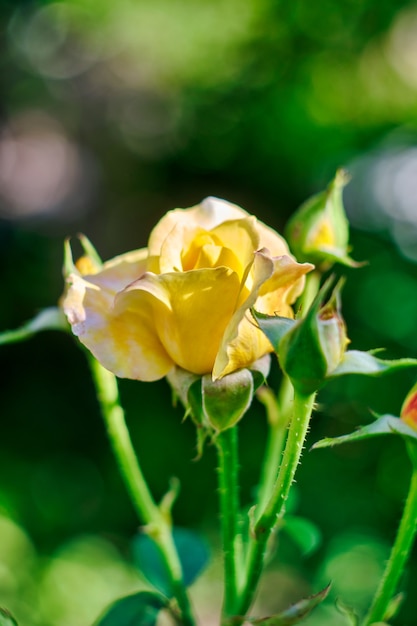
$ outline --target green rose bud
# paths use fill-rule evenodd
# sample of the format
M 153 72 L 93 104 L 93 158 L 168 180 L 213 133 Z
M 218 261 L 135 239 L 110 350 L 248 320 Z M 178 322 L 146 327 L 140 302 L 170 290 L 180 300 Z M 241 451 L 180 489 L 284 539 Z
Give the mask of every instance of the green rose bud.
M 249 408 L 256 390 L 264 381 L 269 373 L 270 361 L 270 356 L 266 355 L 251 364 L 250 368 L 243 368 L 214 381 L 211 375 L 196 376 L 180 368 L 175 368 L 168 374 L 167 378 L 175 394 L 181 401 L 197 426 L 208 434 L 221 432 L 237 424 Z
M 348 343 L 344 321 L 340 312 L 340 291 L 342 284 L 341 280 L 335 287 L 328 301 L 324 303 L 325 298 L 330 288 L 332 279 L 325 284 L 312 304 L 305 317 L 293 322 L 284 318 L 265 316 L 254 311 L 254 316 L 260 327 L 271 342 L 277 354 L 282 368 L 291 380 L 295 388 L 301 393 L 308 395 L 317 390 L 323 383 L 338 367 L 345 355 L 346 347 Z
M 343 187 L 349 182 L 349 175 L 343 170 L 338 170 L 335 177 L 326 190 L 314 196 L 305 202 L 295 213 L 288 223 L 285 234 L 292 250 L 298 260 L 313 262 L 321 272 L 328 270 L 333 264 L 337 262 L 350 266 L 356 266 L 360 265 L 348 257 L 349 224 L 345 214 L 342 196 Z

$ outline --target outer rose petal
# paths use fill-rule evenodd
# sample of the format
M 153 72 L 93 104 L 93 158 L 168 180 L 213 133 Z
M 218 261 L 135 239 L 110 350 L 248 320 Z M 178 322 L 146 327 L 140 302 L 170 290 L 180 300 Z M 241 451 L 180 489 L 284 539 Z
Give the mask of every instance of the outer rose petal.
M 233 371 L 247 366 L 271 350 L 270 343 L 259 329 L 245 318 L 248 309 L 253 306 L 257 298 L 260 287 L 271 275 L 273 271 L 273 261 L 265 251 L 260 251 L 255 254 L 253 269 L 253 278 L 251 291 L 241 306 L 236 310 L 227 327 L 221 342 L 212 373 L 213 380 L 220 378 Z
M 240 282 L 236 273 L 225 267 L 197 270 L 159 275 L 148 273 L 117 295 L 115 303 L 116 312 L 123 313 L 128 311 L 135 314 L 140 314 L 146 309 L 153 320 L 157 334 L 167 353 L 175 364 L 186 370 L 195 374 L 206 374 L 212 371 L 218 348 L 227 324 L 234 312 L 240 288 Z
M 304 284 L 303 275 L 315 267 L 309 264 L 298 264 L 287 256 L 272 259 L 269 255 L 267 250 L 261 250 L 255 254 L 255 259 L 253 269 L 253 281 L 250 293 L 246 299 L 237 310 L 225 332 L 213 370 L 213 380 L 218 379 L 235 370 L 247 366 L 272 350 L 271 344 L 264 335 L 247 316 L 248 310 L 254 305 L 261 310 L 268 308 L 265 312 L 271 314 L 278 309 L 282 311 L 282 315 L 288 317 L 294 317 L 290 305 L 292 301 L 289 296 L 295 294 L 294 286 L 297 282 L 301 293 Z M 271 305 L 274 309 L 270 310 Z
M 139 315 L 128 312 L 115 316 L 113 312 L 113 291 L 104 289 L 73 273 L 68 280 L 70 286 L 63 300 L 63 308 L 72 327 L 72 331 L 92 353 L 102 365 L 118 376 L 146 381 L 152 381 L 164 377 L 170 370 L 174 364 L 163 347 L 156 334 L 150 307 L 141 311 Z M 100 274 L 93 276 L 96 282 L 106 282 L 109 277 L 105 271 L 104 276 Z M 114 272 L 112 267 L 110 273 Z
M 277 315 L 284 317 L 292 318 L 293 316 L 291 305 L 302 292 L 304 287 L 304 275 L 314 269 L 314 265 L 308 263 L 300 264 L 296 262 L 289 256 L 284 256 L 273 259 L 274 265 L 274 270 L 272 276 L 259 288 L 259 296 L 255 303 L 255 307 L 259 312 L 271 315 Z
M 114 294 L 123 289 L 130 283 L 139 278 L 146 270 L 146 263 L 148 255 L 147 249 L 145 248 L 123 254 L 115 257 L 111 260 L 104 263 L 100 271 L 91 275 L 85 277 L 86 280 Z

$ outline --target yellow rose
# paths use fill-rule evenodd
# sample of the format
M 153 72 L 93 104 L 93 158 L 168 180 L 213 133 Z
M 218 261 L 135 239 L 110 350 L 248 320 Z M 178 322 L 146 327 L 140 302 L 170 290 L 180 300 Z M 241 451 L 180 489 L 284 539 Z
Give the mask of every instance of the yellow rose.
M 74 333 L 105 367 L 120 377 L 151 381 L 164 377 L 175 365 L 196 375 L 211 374 L 214 380 L 247 366 L 272 350 L 271 344 L 248 316 L 248 310 L 254 306 L 260 312 L 293 318 L 291 305 L 303 290 L 305 274 L 314 267 L 309 263 L 299 264 L 290 256 L 286 242 L 277 233 L 237 206 L 216 198 L 208 198 L 195 207 L 170 211 L 160 221 L 151 233 L 148 248 L 124 254 L 107 262 L 100 268 L 93 262 L 83 261 L 67 278 L 68 286 L 63 302 L 63 308 Z

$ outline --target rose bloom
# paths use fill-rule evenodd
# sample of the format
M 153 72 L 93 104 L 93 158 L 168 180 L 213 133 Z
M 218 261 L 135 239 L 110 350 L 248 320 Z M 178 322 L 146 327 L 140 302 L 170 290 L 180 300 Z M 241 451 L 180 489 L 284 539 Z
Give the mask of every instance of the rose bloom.
M 300 264 L 293 259 L 283 238 L 274 231 L 237 206 L 215 198 L 208 198 L 200 204 L 188 209 L 176 209 L 167 213 L 152 231 L 147 248 L 120 255 L 98 267 L 87 257 L 82 258 L 67 279 L 68 287 L 61 303 L 74 333 L 104 367 L 120 377 L 149 381 L 165 377 L 175 365 L 196 375 L 212 374 L 213 381 L 249 365 L 272 350 L 270 342 L 256 326 L 249 313 L 251 306 L 266 314 L 293 317 L 291 305 L 304 289 L 304 275 L 314 267 L 308 263 Z

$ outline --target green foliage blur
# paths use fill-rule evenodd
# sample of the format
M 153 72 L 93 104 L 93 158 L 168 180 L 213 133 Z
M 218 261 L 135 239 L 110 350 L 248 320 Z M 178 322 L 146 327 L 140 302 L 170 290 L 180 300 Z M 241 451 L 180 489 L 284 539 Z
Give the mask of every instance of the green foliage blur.
M 2 94 L 0 113 L 0 330 L 13 329 L 59 299 L 64 285 L 61 274 L 63 239 L 83 231 L 105 259 L 145 245 L 151 228 L 169 208 L 192 206 L 211 194 L 237 203 L 279 231 L 302 201 L 328 184 L 338 167 L 346 167 L 353 177 L 344 194 L 354 258 L 369 263 L 360 269 L 337 269 L 348 278 L 343 294 L 343 311 L 353 349 L 386 348 L 386 358 L 417 356 L 417 3 L 394 0 L 321 0 L 121 0 L 3 1 L 0 6 L 1 35 L 0 75 Z M 89 626 L 112 601 L 145 586 L 131 563 L 130 541 L 139 526 L 110 452 L 84 356 L 70 336 L 50 332 L 0 350 L 1 386 L 0 489 L 0 606 L 10 609 L 21 626 Z M 321 547 L 305 559 L 289 536 L 280 537 L 276 558 L 271 562 L 254 613 L 272 613 L 333 581 L 330 600 L 305 621 L 306 626 L 344 626 L 345 618 L 333 608 L 334 598 L 365 611 L 376 585 L 398 522 L 411 468 L 401 441 L 387 439 L 306 453 L 298 474 L 296 512 L 319 527 L 323 536 Z M 214 563 L 193 591 L 203 626 L 214 625 L 220 598 L 215 460 L 210 446 L 197 462 L 194 427 L 172 403 L 167 383 L 120 382 L 133 440 L 154 493 L 161 498 L 172 475 L 180 478 L 181 493 L 173 511 L 178 525 L 199 530 L 213 546 Z M 371 420 L 368 409 L 397 414 L 416 374 L 402 372 L 385 379 L 370 380 L 353 376 L 330 384 L 321 392 L 308 443 L 345 433 Z M 258 402 L 240 424 L 242 495 L 248 505 L 256 485 L 266 432 L 264 410 Z M 407 595 L 396 625 L 416 626 L 417 561 L 414 554 L 402 583 Z M 279 374 L 275 367 L 270 385 L 278 384 Z

